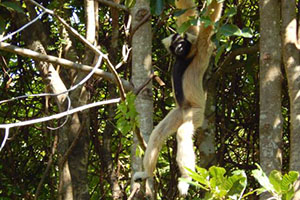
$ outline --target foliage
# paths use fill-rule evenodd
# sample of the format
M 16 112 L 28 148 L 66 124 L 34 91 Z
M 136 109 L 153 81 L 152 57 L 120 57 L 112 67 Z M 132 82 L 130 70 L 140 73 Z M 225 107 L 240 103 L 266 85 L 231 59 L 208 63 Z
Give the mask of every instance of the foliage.
M 234 200 L 239 199 L 243 196 L 247 185 L 247 178 L 246 173 L 242 170 L 234 170 L 230 176 L 225 175 L 227 171 L 221 167 L 211 166 L 208 171 L 207 169 L 197 167 L 197 172 L 192 172 L 194 171 L 189 170 L 190 176 L 194 181 L 189 182 L 195 186 L 205 190 L 205 194 L 203 200 L 213 200 L 217 199 L 221 200 L 230 199 Z
M 282 200 L 289 200 L 293 198 L 294 194 L 295 194 L 293 185 L 296 180 L 298 179 L 299 175 L 299 173 L 295 171 L 291 171 L 286 174 L 282 175 L 280 171 L 275 170 L 271 171 L 271 172 L 268 178 L 265 173 L 263 171 L 260 166 L 257 165 L 258 169 L 252 171 L 252 176 L 254 176 L 261 186 L 262 187 L 256 190 L 259 194 L 263 192 L 269 192 L 275 199 Z
M 138 127 L 138 114 L 136 110 L 134 102 L 135 102 L 136 96 L 131 92 L 126 95 L 126 100 L 120 103 L 117 107 L 116 115 L 115 117 L 117 125 L 117 127 L 121 132 L 121 133 L 125 135 L 129 133 L 137 127 Z
M 261 187 L 245 194 L 246 189 L 247 185 L 247 178 L 246 174 L 244 170 L 237 170 L 233 171 L 230 175 L 226 175 L 226 170 L 221 167 L 212 166 L 207 170 L 196 166 L 197 172 L 188 169 L 190 174 L 188 175 L 194 180 L 192 181 L 185 179 L 182 180 L 188 182 L 193 185 L 205 191 L 204 198 L 200 198 L 203 200 L 226 200 L 233 199 L 231 200 L 243 199 L 251 194 L 255 192 L 259 194 L 265 192 L 269 192 L 272 196 L 274 198 L 278 200 L 291 200 L 295 193 L 293 185 L 299 176 L 299 172 L 291 171 L 286 174 L 282 175 L 280 171 L 274 170 L 270 173 L 268 178 L 259 165 L 257 165 L 258 169 L 252 170 L 252 175 L 259 183 Z

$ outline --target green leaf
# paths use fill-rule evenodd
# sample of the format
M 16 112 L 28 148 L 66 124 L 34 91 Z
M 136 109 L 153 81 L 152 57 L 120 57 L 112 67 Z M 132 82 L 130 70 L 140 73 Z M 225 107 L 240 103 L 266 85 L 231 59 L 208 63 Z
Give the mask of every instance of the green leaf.
M 220 167 L 213 166 L 209 168 L 209 172 L 212 177 L 216 177 L 216 178 L 220 179 L 224 178 L 224 176 L 226 172 L 226 170 L 224 168 Z
M 17 2 L 12 2 L 7 1 L 0 3 L 0 5 L 8 9 L 9 10 L 16 11 L 22 13 L 24 13 L 23 9 L 21 8 Z
M 211 4 L 212 2 L 212 0 L 208 0 L 206 1 L 207 5 L 207 6 Z
M 226 172 L 226 170 L 225 169 L 220 167 L 213 166 L 209 168 L 209 173 L 211 177 L 210 182 L 211 187 L 214 188 L 218 187 L 219 186 L 223 183 L 224 183 L 224 178 L 225 178 L 224 176 Z
M 240 36 L 247 38 L 252 38 L 253 36 L 253 32 L 251 28 L 243 28 L 241 31 L 241 35 Z
M 232 16 L 236 15 L 237 11 L 236 7 L 232 7 L 226 10 L 226 14 L 225 15 L 230 18 L 230 17 L 234 17 Z
M 282 199 L 286 200 L 290 200 L 293 199 L 293 198 L 295 194 L 294 190 L 293 189 L 293 188 L 290 190 L 282 196 Z
M 230 24 L 226 24 L 224 25 L 220 28 L 219 32 L 225 36 L 229 36 L 228 37 L 236 35 L 234 36 L 240 36 L 241 34 L 241 30 L 235 25 Z
M 177 9 L 176 11 L 175 9 L 174 16 L 177 17 L 178 17 L 185 13 L 188 9 Z
M 231 188 L 227 188 L 230 190 L 228 193 L 230 196 L 235 198 L 236 200 L 239 197 L 243 196 L 243 192 L 244 192 L 247 185 L 247 177 L 245 171 L 241 170 L 237 170 L 233 172 L 233 175 L 228 178 L 228 182 L 232 183 L 231 184 Z
M 271 193 L 274 193 L 275 191 L 275 190 L 273 186 L 270 182 L 268 178 L 261 168 L 258 164 L 256 164 L 258 168 L 258 169 L 252 171 L 252 176 L 258 181 L 261 186 Z
M 271 171 L 271 172 L 269 176 L 269 180 L 270 182 L 273 186 L 276 192 L 279 194 L 281 193 L 281 186 L 282 176 L 281 172 L 277 171 L 278 170 L 275 170 Z
M 213 25 L 213 23 L 209 17 L 207 16 L 203 16 L 201 17 L 200 18 L 200 22 L 204 23 L 204 26 L 207 27 L 211 25 Z
M 189 176 L 193 179 L 201 184 L 206 188 L 209 188 L 210 186 L 208 176 L 209 178 L 209 174 L 207 170 L 203 168 L 197 167 L 196 166 L 197 172 L 197 173 L 187 168 L 186 168 L 189 172 Z
M 289 191 L 295 181 L 298 179 L 299 173 L 295 171 L 290 171 L 289 173 L 284 175 L 281 182 L 281 189 L 285 192 Z
M 179 34 L 183 33 L 187 31 L 191 25 L 190 21 L 188 21 L 184 22 L 179 28 L 178 26 L 178 30 L 177 30 Z
M 155 9 L 155 14 L 157 15 L 161 15 L 161 14 L 163 11 L 164 5 L 164 1 L 162 0 L 156 0 Z

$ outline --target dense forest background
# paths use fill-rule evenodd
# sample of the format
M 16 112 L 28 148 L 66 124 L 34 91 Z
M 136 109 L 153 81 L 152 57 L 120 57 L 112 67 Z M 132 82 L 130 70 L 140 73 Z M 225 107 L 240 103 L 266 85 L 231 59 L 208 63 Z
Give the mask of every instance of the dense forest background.
M 185 27 L 176 27 L 175 18 L 183 12 L 175 9 L 173 0 L 83 0 L 41 0 L 35 1 L 47 9 L 38 6 L 31 0 L 17 1 L 1 0 L 0 8 L 0 140 L 6 141 L 0 153 L 0 199 L 133 199 L 143 199 L 144 193 L 142 189 L 137 194 L 131 178 L 133 173 L 141 169 L 141 160 L 143 153 L 143 138 L 146 142 L 152 129 L 175 105 L 173 98 L 170 73 L 174 60 L 162 45 L 161 40 L 176 31 L 184 31 Z M 222 20 L 215 25 L 217 33 L 213 37 L 216 49 L 204 82 L 208 95 L 205 123 L 195 134 L 195 142 L 198 165 L 205 168 L 215 165 L 223 167 L 229 172 L 238 169 L 245 170 L 248 176 L 248 192 L 258 187 L 258 183 L 250 174 L 258 162 L 267 174 L 275 169 L 285 173 L 291 170 L 300 171 L 300 150 L 297 146 L 300 141 L 299 104 L 299 73 L 298 16 L 297 1 L 257 0 L 225 0 Z M 177 184 L 179 173 L 176 163 L 176 137 L 172 136 L 167 141 L 160 154 L 152 190 L 156 199 L 178 199 Z M 27 125 L 20 123 L 69 111 L 86 104 L 92 107 L 61 118 L 55 117 L 51 120 Z M 199 199 L 204 192 L 198 188 L 192 187 L 188 199 Z M 209 1 L 197 1 L 199 9 Z M 256 194 L 251 194 L 247 199 L 257 199 Z M 36 19 L 30 26 L 23 26 Z M 22 27 L 22 31 L 11 34 Z M 22 98 L 12 99 L 23 95 L 27 95 Z M 189 24 L 196 23 L 194 18 Z M 126 92 L 127 100 L 123 100 Z M 205 17 L 199 20 L 205 22 Z

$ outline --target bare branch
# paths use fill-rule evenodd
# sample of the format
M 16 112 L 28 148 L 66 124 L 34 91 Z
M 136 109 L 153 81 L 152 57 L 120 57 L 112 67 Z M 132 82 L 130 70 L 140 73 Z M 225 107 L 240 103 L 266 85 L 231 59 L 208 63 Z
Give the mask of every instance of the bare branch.
M 60 58 L 54 56 L 42 54 L 25 48 L 21 48 L 17 46 L 12 45 L 8 43 L 0 42 L 0 50 L 2 50 L 6 51 L 26 57 L 28 57 L 32 58 L 36 60 L 43 61 L 63 66 L 69 68 L 75 69 L 87 72 L 89 72 L 94 69 L 90 66 L 77 63 L 71 61 L 66 59 Z M 111 73 L 107 72 L 104 71 L 100 69 L 96 69 L 94 75 L 95 76 L 101 77 L 107 80 L 112 82 L 116 82 L 114 77 Z M 123 79 L 121 79 L 121 81 L 124 87 L 127 91 L 129 91 L 133 89 L 133 87 L 131 83 Z

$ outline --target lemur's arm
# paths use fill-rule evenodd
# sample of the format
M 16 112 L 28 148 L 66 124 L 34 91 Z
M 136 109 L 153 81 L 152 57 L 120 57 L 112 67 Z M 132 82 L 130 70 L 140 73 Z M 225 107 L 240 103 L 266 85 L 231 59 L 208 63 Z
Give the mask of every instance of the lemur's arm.
M 206 9 L 206 13 L 203 15 L 209 17 L 212 23 L 211 25 L 207 26 L 202 22 L 200 25 L 199 32 L 197 40 L 197 48 L 199 53 L 206 49 L 207 48 L 205 44 L 204 46 L 203 43 L 210 44 L 211 42 L 211 36 L 213 35 L 214 31 L 214 26 L 213 24 L 219 20 L 221 16 L 222 11 L 223 3 L 219 3 L 218 0 L 215 0 L 211 2 Z M 187 1 L 185 0 L 179 0 L 182 1 Z
M 182 24 L 191 19 L 191 17 L 197 17 L 198 15 L 198 13 L 196 9 L 196 6 L 193 0 L 175 0 L 175 4 L 177 9 L 186 10 L 184 13 L 179 16 L 176 20 L 177 27 L 180 27 Z M 195 26 L 191 26 L 187 31 L 187 32 L 196 36 L 198 35 L 199 28 L 196 24 Z

